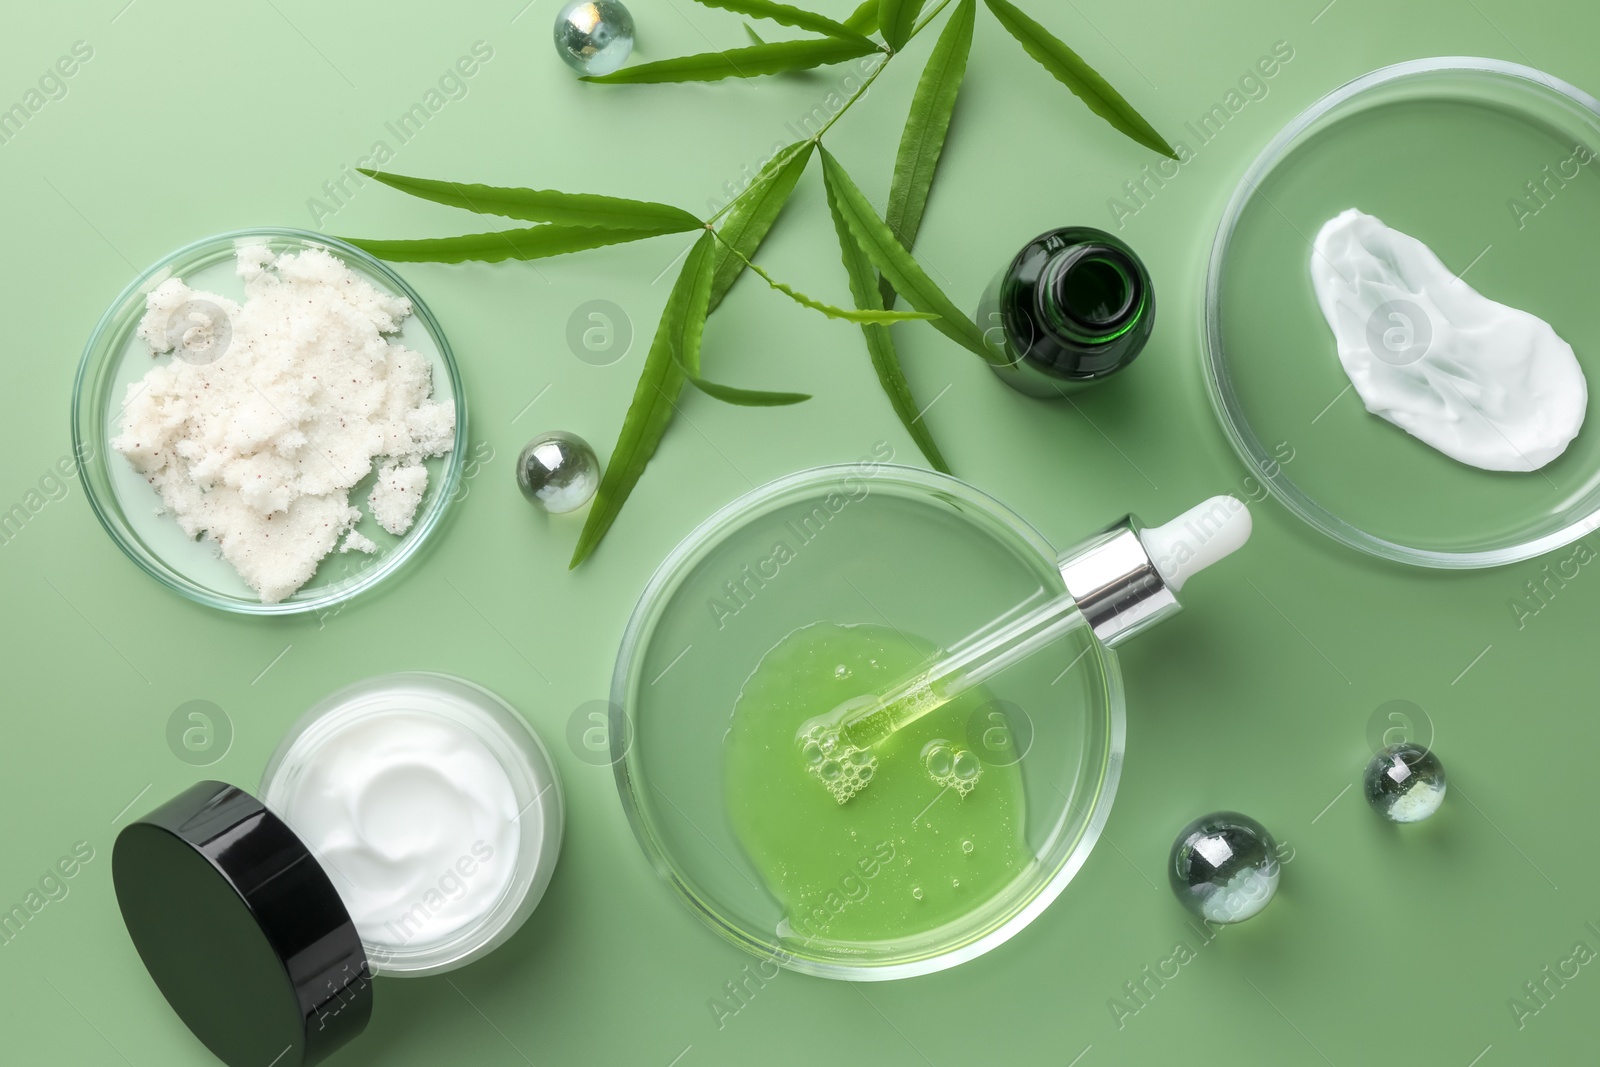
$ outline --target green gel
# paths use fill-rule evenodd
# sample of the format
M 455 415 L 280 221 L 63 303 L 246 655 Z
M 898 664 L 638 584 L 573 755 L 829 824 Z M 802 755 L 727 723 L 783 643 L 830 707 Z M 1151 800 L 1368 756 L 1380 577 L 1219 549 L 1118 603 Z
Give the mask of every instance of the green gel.
M 870 785 L 843 804 L 817 783 L 795 741 L 800 724 L 864 694 L 880 693 L 930 664 L 936 649 L 887 627 L 816 624 L 794 631 L 766 654 L 742 687 L 725 741 L 725 790 L 735 836 L 785 913 L 779 936 L 801 942 L 883 942 L 922 935 L 988 904 L 1034 862 L 1025 840 L 1022 770 L 1002 752 L 988 752 L 980 773 L 957 779 L 944 762 L 977 768 L 976 755 L 967 746 L 968 723 L 993 696 L 979 685 L 884 738 L 875 747 Z

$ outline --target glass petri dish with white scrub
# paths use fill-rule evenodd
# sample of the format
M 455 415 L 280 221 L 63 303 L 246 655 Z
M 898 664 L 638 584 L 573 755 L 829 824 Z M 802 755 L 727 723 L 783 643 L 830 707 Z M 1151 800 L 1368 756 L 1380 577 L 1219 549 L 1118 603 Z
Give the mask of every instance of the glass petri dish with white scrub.
M 1483 58 L 1437 58 L 1389 66 L 1340 87 L 1291 122 L 1254 161 L 1227 205 L 1212 248 L 1205 305 L 1206 368 L 1210 397 L 1232 444 L 1278 500 L 1322 533 L 1374 556 L 1426 567 L 1469 568 L 1506 564 L 1562 547 L 1600 525 L 1600 426 L 1584 424 L 1553 460 L 1519 444 L 1521 431 L 1493 412 L 1532 378 L 1481 382 L 1460 373 L 1457 343 L 1490 301 L 1541 319 L 1568 345 L 1590 389 L 1600 381 L 1600 323 L 1591 289 L 1600 267 L 1600 160 L 1600 102 L 1582 90 L 1535 69 Z M 1488 469 L 1454 458 L 1373 411 L 1345 362 L 1313 281 L 1313 268 L 1337 269 L 1315 248 L 1325 225 L 1353 208 L 1428 246 L 1441 266 L 1428 299 L 1410 290 L 1369 288 L 1357 296 L 1372 305 L 1367 322 L 1349 322 L 1353 347 L 1370 346 L 1379 378 L 1419 393 L 1401 401 L 1444 406 L 1436 432 L 1477 434 L 1524 469 Z M 1564 379 L 1561 388 L 1523 403 L 1524 421 L 1539 431 L 1583 408 Z M 1380 274 L 1394 266 L 1391 253 L 1368 258 Z M 1434 296 L 1466 311 L 1439 313 Z M 1352 290 L 1371 282 L 1356 270 Z
M 460 483 L 467 429 L 465 400 L 457 364 L 441 327 L 417 293 L 397 273 L 362 250 L 331 237 L 294 229 L 266 227 L 211 236 L 170 253 L 131 282 L 105 312 L 86 346 L 73 388 L 72 433 L 80 474 L 93 510 L 118 547 L 144 571 L 184 597 L 212 607 L 248 614 L 290 614 L 327 609 L 369 588 L 406 564 L 438 526 Z M 408 525 L 391 517 L 382 522 L 369 498 L 385 471 L 384 448 L 371 460 L 351 458 L 366 452 L 343 452 L 315 439 L 314 412 L 294 406 L 298 399 L 269 385 L 248 394 L 257 409 L 236 422 L 252 422 L 251 434 L 273 440 L 259 448 L 215 441 L 190 445 L 210 454 L 187 457 L 200 496 L 241 483 L 252 455 L 285 448 L 298 469 L 290 479 L 307 485 L 332 479 L 361 517 L 289 596 L 253 588 L 209 536 L 189 536 L 145 475 L 113 447 L 145 378 L 155 366 L 214 376 L 237 371 L 245 348 L 236 305 L 249 306 L 247 286 L 239 271 L 241 250 L 263 248 L 274 257 L 326 252 L 342 263 L 354 281 L 372 287 L 371 302 L 357 301 L 339 311 L 351 328 L 372 331 L 368 341 L 379 361 L 395 367 L 398 347 L 420 356 L 430 391 L 426 403 L 454 406 L 454 431 L 444 435 L 449 451 L 420 460 L 426 475 Z M 152 307 L 152 294 L 175 278 L 199 293 L 172 309 Z M 153 331 L 171 350 L 156 352 L 140 328 L 161 310 L 168 312 L 165 328 Z M 404 463 L 395 500 L 416 491 L 420 473 Z M 385 301 L 409 302 L 396 331 L 387 329 L 394 310 Z M 307 433 L 303 442 L 273 431 L 292 422 Z M 218 456 L 235 465 L 232 471 L 203 470 Z M 389 447 L 399 421 L 378 428 Z M 337 502 L 327 496 L 315 506 L 331 511 Z M 314 376 L 314 366 L 292 370 L 295 376 Z M 303 495 L 290 507 L 303 507 L 311 498 Z M 279 511 L 272 516 L 282 525 L 287 513 Z M 265 272 L 278 279 L 276 263 Z
M 1124 732 L 1123 690 L 1114 645 L 1175 611 L 1181 580 L 1162 545 L 1181 522 L 1146 532 L 1131 518 L 1059 556 L 1039 533 L 999 502 L 953 478 L 917 469 L 868 462 L 801 472 L 758 489 L 707 520 L 668 557 L 647 586 L 625 632 L 612 683 L 611 753 L 624 810 L 658 873 L 714 932 L 756 956 L 802 973 L 853 981 L 895 979 L 938 971 L 983 954 L 1025 928 L 1072 880 L 1099 838 L 1121 773 Z M 1248 535 L 1248 512 L 1228 497 L 1205 534 L 1218 559 Z M 851 708 L 819 736 L 814 719 Z

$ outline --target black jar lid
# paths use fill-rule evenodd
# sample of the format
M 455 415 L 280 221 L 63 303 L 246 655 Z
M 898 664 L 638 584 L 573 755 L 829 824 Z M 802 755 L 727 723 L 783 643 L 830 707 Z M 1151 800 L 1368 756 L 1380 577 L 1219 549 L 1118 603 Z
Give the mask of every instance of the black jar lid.
M 183 1022 L 221 1061 L 233 1067 L 303 1067 L 320 1062 L 363 1031 L 371 1015 L 372 991 L 368 962 L 357 931 L 331 880 L 301 840 L 256 798 L 230 785 L 204 780 L 128 826 L 116 837 L 112 865 L 115 890 L 128 933 L 156 984 Z

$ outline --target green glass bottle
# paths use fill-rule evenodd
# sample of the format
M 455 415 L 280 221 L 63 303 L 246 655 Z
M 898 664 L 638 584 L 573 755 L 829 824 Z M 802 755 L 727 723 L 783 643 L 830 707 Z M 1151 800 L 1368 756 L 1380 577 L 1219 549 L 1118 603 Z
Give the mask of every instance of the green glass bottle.
M 1125 243 L 1110 234 L 1086 226 L 1055 229 L 1030 241 L 988 288 L 980 305 L 978 322 L 989 346 L 1001 359 L 991 365 L 1000 378 L 1023 393 L 1040 397 L 1059 397 L 1113 375 L 1133 361 L 1142 350 L 1153 329 L 1155 314 L 1154 288 L 1141 261 Z

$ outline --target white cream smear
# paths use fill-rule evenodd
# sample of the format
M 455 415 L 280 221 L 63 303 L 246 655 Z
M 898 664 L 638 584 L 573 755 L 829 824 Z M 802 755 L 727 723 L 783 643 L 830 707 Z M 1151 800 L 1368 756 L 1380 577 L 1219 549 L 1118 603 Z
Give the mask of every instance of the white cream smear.
M 366 716 L 345 724 L 320 741 L 289 781 L 279 776 L 265 800 L 312 851 L 332 879 L 361 937 L 369 944 L 391 948 L 434 944 L 479 921 L 497 904 L 515 877 L 521 834 L 514 788 L 501 763 L 470 729 L 434 714 L 398 711 Z
M 328 252 L 316 249 L 276 256 L 263 246 L 240 248 L 236 265 L 247 295 L 243 305 L 170 278 L 149 294 L 138 332 L 153 354 L 176 353 L 129 386 L 120 434 L 111 442 L 160 494 L 162 504 L 189 537 L 207 536 L 265 603 L 280 602 L 305 584 L 343 536 L 346 550 L 376 551 L 376 543 L 353 530 L 362 513 L 350 504 L 350 490 L 384 460 L 368 503 L 377 524 L 398 537 L 410 527 L 429 480 L 423 459 L 451 451 L 456 426 L 453 402 L 432 400 L 431 366 L 423 356 L 390 340 L 411 313 L 410 301 L 384 293 Z
M 1561 455 L 1580 430 L 1587 410 L 1587 381 L 1572 349 L 1542 318 L 1488 299 L 1450 271 L 1424 243 L 1352 208 L 1326 223 L 1317 236 L 1310 269 L 1319 306 L 1334 334 L 1342 367 L 1367 409 L 1459 462 L 1494 471 L 1534 471 Z

